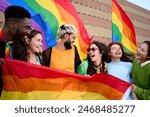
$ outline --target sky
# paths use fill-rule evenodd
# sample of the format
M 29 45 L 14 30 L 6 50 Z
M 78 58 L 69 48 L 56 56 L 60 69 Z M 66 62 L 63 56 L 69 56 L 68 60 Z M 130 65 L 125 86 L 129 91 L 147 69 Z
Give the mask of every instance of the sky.
M 148 10 L 150 10 L 150 0 L 126 0 L 133 3 L 144 8 Z

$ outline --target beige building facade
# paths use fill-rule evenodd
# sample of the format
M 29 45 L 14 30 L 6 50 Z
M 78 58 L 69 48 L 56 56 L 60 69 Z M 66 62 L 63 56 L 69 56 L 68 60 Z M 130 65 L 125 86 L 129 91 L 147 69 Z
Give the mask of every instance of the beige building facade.
M 112 29 L 111 31 L 112 17 L 111 13 L 112 11 L 112 0 L 71 0 L 72 3 L 76 9 L 80 17 L 84 24 L 85 28 L 86 28 L 89 35 L 94 36 L 94 39 L 97 39 L 107 44 L 112 41 L 111 40 L 112 34 L 111 35 Z M 150 11 L 149 11 L 131 3 L 125 0 L 117 0 L 120 5 L 125 11 L 131 20 L 135 28 L 137 42 L 141 42 L 145 40 L 150 40 Z
M 112 4 L 112 0 L 70 0 L 76 9 L 89 35 L 94 37 L 94 39 L 99 40 L 107 44 L 110 42 L 111 42 L 111 26 L 112 22 L 111 21 L 112 17 L 111 12 L 112 12 L 111 8 Z M 150 11 L 149 11 L 131 3 L 125 0 L 117 0 L 120 5 L 125 11 L 133 23 L 135 28 L 136 36 L 138 42 L 141 42 L 145 40 L 150 40 Z M 2 27 L 4 23 L 4 19 L 3 14 L 4 13 L 0 12 L 0 27 Z

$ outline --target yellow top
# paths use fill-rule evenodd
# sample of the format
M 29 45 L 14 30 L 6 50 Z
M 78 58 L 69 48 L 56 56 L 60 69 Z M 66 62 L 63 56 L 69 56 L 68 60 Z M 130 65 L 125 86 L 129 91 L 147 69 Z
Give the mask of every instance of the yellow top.
M 74 70 L 75 72 L 74 67 L 75 62 L 74 64 L 75 59 L 74 61 L 75 57 L 75 50 L 73 45 L 72 48 L 73 49 L 65 50 L 59 50 L 55 48 L 52 49 L 51 57 L 50 66 L 51 68 L 55 68 L 67 71 L 74 72 Z

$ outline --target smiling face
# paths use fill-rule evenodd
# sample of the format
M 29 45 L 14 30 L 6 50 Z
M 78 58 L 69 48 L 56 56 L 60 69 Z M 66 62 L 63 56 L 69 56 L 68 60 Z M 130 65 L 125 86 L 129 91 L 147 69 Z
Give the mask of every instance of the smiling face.
M 117 44 L 113 44 L 110 48 L 109 54 L 111 57 L 112 62 L 115 58 L 116 60 L 117 58 L 119 61 L 122 56 L 122 51 L 121 47 Z
M 37 34 L 33 37 L 32 38 L 30 42 L 29 43 L 30 51 L 32 51 L 34 53 L 42 52 L 42 35 L 39 33 Z
M 18 31 L 22 32 L 23 34 L 24 32 L 24 36 L 25 35 L 30 33 L 31 29 L 30 19 L 26 18 L 22 19 L 17 23 L 18 27 L 17 25 L 18 29 Z
M 21 40 L 25 38 L 23 37 L 30 33 L 31 29 L 30 23 L 30 19 L 26 18 L 22 19 L 18 19 L 12 18 L 14 19 L 11 19 L 7 22 L 11 25 L 8 25 L 9 34 L 13 35 L 12 36 L 11 39 L 8 40 L 14 40 L 21 39 Z
M 148 45 L 146 43 L 142 43 L 137 50 L 136 57 L 138 59 L 142 62 L 145 62 L 146 61 L 148 56 L 147 57 L 148 53 Z
M 88 50 L 89 54 L 90 57 L 92 62 L 99 63 L 101 63 L 98 61 L 101 61 L 102 54 L 101 54 L 99 49 L 95 44 L 91 44 Z

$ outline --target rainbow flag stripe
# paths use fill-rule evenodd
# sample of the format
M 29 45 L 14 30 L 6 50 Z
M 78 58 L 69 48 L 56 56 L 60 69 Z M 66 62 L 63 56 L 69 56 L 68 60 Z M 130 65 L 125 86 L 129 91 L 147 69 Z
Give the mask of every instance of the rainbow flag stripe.
M 57 41 L 56 40 L 56 36 L 57 30 L 62 24 L 69 23 L 75 25 L 76 29 L 77 27 L 78 33 L 77 38 L 75 44 L 77 46 L 80 56 L 82 60 L 85 58 L 87 53 L 86 50 L 91 40 L 88 36 L 87 32 L 83 24 L 76 11 L 74 7 L 70 2 L 69 0 L 27 0 L 1 0 L 0 9 L 2 11 L 6 10 L 4 9 L 11 5 L 16 5 L 21 6 L 27 9 L 31 14 L 32 18 L 31 23 L 34 28 L 42 32 L 43 36 L 43 50 L 52 46 L 56 45 Z
M 91 77 L 89 76 L 83 76 L 81 75 L 59 70 L 46 67 L 32 64 L 20 61 L 5 59 L 6 63 L 2 65 L 3 69 L 3 80 L 4 84 L 1 99 L 8 100 L 12 100 L 10 99 L 17 100 L 49 100 L 120 100 L 124 94 L 127 89 L 129 88 L 130 84 L 117 78 L 107 74 L 97 74 Z
M 136 41 L 136 37 L 134 27 L 131 21 L 124 11 L 116 1 L 117 0 L 112 0 L 112 41 L 119 42 L 121 42 L 124 46 L 126 50 L 126 51 L 134 53 L 136 52 L 136 45 L 137 47 Z

